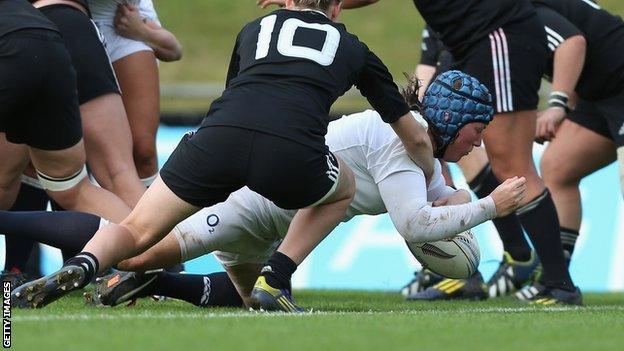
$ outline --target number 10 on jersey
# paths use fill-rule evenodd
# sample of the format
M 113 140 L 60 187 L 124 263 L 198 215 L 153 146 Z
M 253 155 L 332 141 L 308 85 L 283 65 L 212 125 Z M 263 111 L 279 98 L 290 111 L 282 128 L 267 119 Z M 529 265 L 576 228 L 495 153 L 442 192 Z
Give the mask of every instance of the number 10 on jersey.
M 277 51 L 282 55 L 288 57 L 302 58 L 311 60 L 323 66 L 328 66 L 333 63 L 340 41 L 340 34 L 338 30 L 329 24 L 307 23 L 295 18 L 288 18 L 283 24 L 278 36 L 277 43 Z M 276 23 L 277 15 L 271 15 L 262 19 L 260 23 L 261 28 L 258 37 L 257 47 L 255 57 L 256 60 L 264 58 L 268 55 L 271 41 L 271 37 Z M 306 28 L 326 32 L 325 41 L 321 50 L 304 46 L 294 45 L 293 42 L 297 28 Z

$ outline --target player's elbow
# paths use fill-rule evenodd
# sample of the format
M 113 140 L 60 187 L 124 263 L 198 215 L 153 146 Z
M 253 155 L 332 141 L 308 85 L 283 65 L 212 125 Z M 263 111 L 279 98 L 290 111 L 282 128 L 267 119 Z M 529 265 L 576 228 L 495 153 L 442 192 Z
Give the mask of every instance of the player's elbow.
M 410 243 L 420 243 L 429 241 L 429 235 L 434 227 L 431 222 L 431 207 L 428 205 L 424 205 L 412 211 L 410 215 L 394 221 L 395 227 L 396 229 L 404 239 L 406 241 Z

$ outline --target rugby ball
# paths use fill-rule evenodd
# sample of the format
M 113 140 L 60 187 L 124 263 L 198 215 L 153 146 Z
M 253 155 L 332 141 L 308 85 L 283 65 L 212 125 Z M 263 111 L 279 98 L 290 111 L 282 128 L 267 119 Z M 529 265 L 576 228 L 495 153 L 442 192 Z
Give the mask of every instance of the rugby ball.
M 411 243 L 407 242 L 407 246 L 416 259 L 421 263 L 423 267 L 445 277 L 456 279 L 463 279 L 472 276 L 477 270 L 480 260 L 480 252 L 477 240 L 469 229 L 451 238 L 434 242 L 420 243 Z

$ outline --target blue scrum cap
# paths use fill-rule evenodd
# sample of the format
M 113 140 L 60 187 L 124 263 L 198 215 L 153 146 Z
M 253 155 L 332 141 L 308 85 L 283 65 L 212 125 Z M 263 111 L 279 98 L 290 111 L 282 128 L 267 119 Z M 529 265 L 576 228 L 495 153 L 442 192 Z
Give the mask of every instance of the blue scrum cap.
M 492 98 L 487 87 L 479 82 L 476 78 L 457 70 L 441 73 L 429 86 L 424 96 L 422 104 L 422 115 L 428 121 L 430 129 L 437 143 L 436 157 L 442 157 L 446 149 L 457 137 L 459 130 L 469 123 L 480 122 L 487 124 L 492 120 L 493 116 Z

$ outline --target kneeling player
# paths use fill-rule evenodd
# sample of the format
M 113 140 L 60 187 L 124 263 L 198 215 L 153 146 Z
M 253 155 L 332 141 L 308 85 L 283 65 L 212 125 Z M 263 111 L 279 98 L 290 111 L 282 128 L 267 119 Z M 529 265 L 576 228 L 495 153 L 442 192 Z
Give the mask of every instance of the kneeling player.
M 520 202 L 524 193 L 524 178 L 519 178 L 507 181 L 490 196 L 476 202 L 468 203 L 470 197 L 464 189 L 458 191 L 446 186 L 437 162 L 433 179 L 427 187 L 422 170 L 412 162 L 391 128 L 380 121 L 376 112 L 366 111 L 330 124 L 327 140 L 330 149 L 354 170 L 357 186 L 355 196 L 343 221 L 360 214 L 378 214 L 388 212 L 399 233 L 409 242 L 426 242 L 447 238 L 495 217 L 507 214 L 514 210 Z M 268 200 L 245 188 L 232 194 L 226 202 L 202 210 L 176 227 L 174 233 L 142 255 L 123 262 L 118 267 L 122 269 L 142 271 L 165 266 L 215 251 L 245 302 L 250 305 L 252 295 L 261 295 L 270 288 L 262 281 L 253 288 L 263 264 L 272 253 L 286 233 L 295 212 L 281 209 Z M 441 75 L 431 87 L 425 100 L 425 111 L 431 138 L 440 158 L 454 163 L 481 142 L 481 133 L 492 116 L 487 89 L 470 77 L 455 71 Z M 210 290 L 217 294 L 232 285 L 220 275 L 204 276 L 183 275 L 176 276 L 169 273 L 156 273 L 139 276 L 123 274 L 106 279 L 98 290 L 102 302 L 114 305 L 135 297 L 150 294 L 169 295 L 203 305 L 235 300 L 210 295 Z M 278 298 L 272 308 L 288 311 L 300 310 Z M 443 200 L 464 205 L 432 207 L 426 201 Z M 409 102 L 417 102 L 417 89 L 406 89 Z M 16 229 L 24 230 L 23 224 L 10 219 L 3 222 L 12 222 Z M 418 114 L 413 114 L 418 122 L 428 125 Z M 15 303 L 28 305 L 16 294 Z M 171 289 L 177 283 L 185 285 L 183 289 Z M 456 110 L 439 108 L 445 106 L 459 106 Z M 449 100 L 437 99 L 441 96 L 450 96 Z M 290 294 L 289 288 L 282 292 Z

